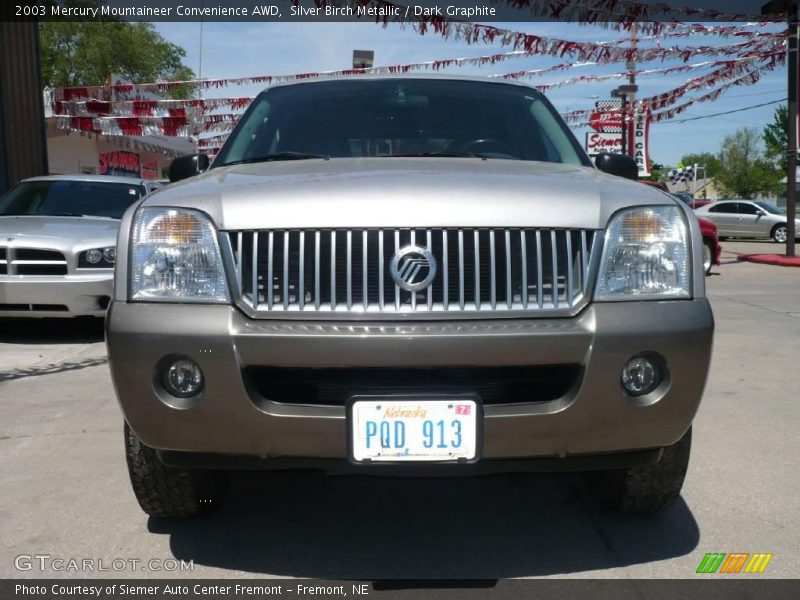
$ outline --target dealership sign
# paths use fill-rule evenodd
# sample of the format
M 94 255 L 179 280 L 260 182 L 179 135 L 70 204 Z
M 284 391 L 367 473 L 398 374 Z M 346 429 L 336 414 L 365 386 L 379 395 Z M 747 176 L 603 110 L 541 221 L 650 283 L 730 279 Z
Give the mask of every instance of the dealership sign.
M 636 104 L 633 111 L 631 122 L 628 126 L 628 153 L 633 157 L 637 164 L 639 177 L 645 177 L 650 175 L 649 146 L 649 133 L 650 115 L 647 109 L 640 104 Z
M 592 157 L 604 152 L 611 153 L 622 153 L 622 133 L 611 133 L 589 132 L 586 136 L 585 148 L 588 154 Z
M 622 118 L 620 112 L 607 112 L 595 111 L 590 116 L 588 125 L 598 132 L 618 131 L 621 130 L 622 124 Z
M 99 174 L 104 175 L 118 175 L 140 177 L 140 159 L 138 154 L 124 151 L 113 151 L 99 154 Z

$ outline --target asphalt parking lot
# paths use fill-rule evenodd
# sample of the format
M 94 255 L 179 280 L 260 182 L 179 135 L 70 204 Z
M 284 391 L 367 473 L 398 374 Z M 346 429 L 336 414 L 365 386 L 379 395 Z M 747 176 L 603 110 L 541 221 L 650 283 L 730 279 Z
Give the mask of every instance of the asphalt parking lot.
M 0 320 L 0 577 L 64 577 L 64 572 L 15 569 L 15 556 L 41 554 L 68 559 L 181 559 L 194 562 L 193 572 L 150 572 L 130 568 L 120 571 L 68 573 L 72 576 L 149 577 L 289 576 L 335 578 L 488 578 L 554 576 L 565 577 L 690 578 L 706 552 L 766 552 L 775 554 L 763 577 L 796 577 L 800 567 L 797 543 L 800 532 L 800 380 L 797 366 L 800 341 L 800 270 L 736 262 L 735 252 L 777 252 L 774 243 L 724 242 L 723 263 L 707 281 L 717 323 L 712 369 L 703 403 L 695 423 L 693 455 L 682 499 L 670 510 L 656 517 L 615 516 L 598 512 L 582 503 L 573 476 L 533 475 L 446 480 L 398 480 L 304 474 L 236 474 L 225 508 L 207 519 L 181 523 L 150 519 L 141 512 L 130 489 L 122 446 L 122 421 L 111 386 L 100 323 Z

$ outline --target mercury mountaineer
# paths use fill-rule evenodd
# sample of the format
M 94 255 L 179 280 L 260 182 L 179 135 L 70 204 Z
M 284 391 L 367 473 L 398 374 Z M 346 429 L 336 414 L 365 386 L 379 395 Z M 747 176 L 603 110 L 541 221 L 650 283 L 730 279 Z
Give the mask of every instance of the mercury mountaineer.
M 600 153 L 593 164 L 550 104 L 539 92 L 523 84 L 463 77 L 360 76 L 271 86 L 253 101 L 211 165 L 203 154 L 176 159 L 169 174 L 174 182 L 129 208 L 120 227 L 114 297 L 107 317 L 107 340 L 114 385 L 125 419 L 125 445 L 133 490 L 144 511 L 156 517 L 186 517 L 218 505 L 225 471 L 243 468 L 283 469 L 312 468 L 333 472 L 441 476 L 544 470 L 585 471 L 588 494 L 610 510 L 653 512 L 671 505 L 679 495 L 689 461 L 691 427 L 705 384 L 712 346 L 713 317 L 705 295 L 701 232 L 691 210 L 665 193 L 636 182 L 636 164 L 626 156 Z

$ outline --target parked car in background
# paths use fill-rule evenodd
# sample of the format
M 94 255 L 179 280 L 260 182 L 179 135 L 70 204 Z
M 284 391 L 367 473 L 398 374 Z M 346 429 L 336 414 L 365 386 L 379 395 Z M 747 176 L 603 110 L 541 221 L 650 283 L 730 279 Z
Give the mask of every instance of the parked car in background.
M 0 199 L 0 317 L 47 317 L 104 316 L 111 296 L 116 255 L 116 237 L 121 217 L 128 207 L 148 192 L 149 182 L 140 179 L 112 176 L 76 175 L 60 175 L 32 178 L 21 181 Z
M 686 192 L 673 192 L 672 195 L 688 205 L 694 201 L 694 197 L 690 194 Z
M 718 234 L 721 238 L 728 237 L 763 238 L 771 238 L 777 243 L 785 243 L 788 237 L 787 228 L 787 218 L 785 213 L 775 205 L 767 202 L 735 199 L 719 201 L 703 207 L 696 210 L 697 215 L 714 222 L 718 229 Z M 797 228 L 800 232 L 800 219 L 796 219 Z
M 711 221 L 702 217 L 698 217 L 698 221 L 700 225 L 701 232 L 703 239 L 703 263 L 706 275 L 710 274 L 713 265 L 720 265 L 720 257 L 722 248 L 719 243 L 718 234 L 718 230 L 715 224 Z
M 690 201 L 689 200 L 688 204 L 690 208 L 697 209 L 704 206 L 714 203 L 711 200 L 703 199 L 696 200 L 694 199 Z

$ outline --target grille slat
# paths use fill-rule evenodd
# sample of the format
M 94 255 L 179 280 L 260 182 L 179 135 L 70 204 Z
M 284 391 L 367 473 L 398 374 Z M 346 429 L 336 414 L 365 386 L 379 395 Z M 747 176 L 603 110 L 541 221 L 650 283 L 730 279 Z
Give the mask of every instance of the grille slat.
M 377 229 L 235 231 L 228 234 L 233 254 L 238 296 L 245 311 L 249 308 L 255 317 L 282 314 L 407 314 L 438 313 L 495 315 L 525 311 L 532 313 L 572 310 L 583 303 L 589 279 L 589 266 L 597 237 L 594 230 L 498 228 L 468 229 Z M 430 285 L 422 290 L 409 292 L 397 285 L 391 274 L 391 259 L 401 249 L 413 245 L 426 246 L 436 261 L 436 273 Z M 424 270 L 409 268 L 404 271 L 416 275 Z
M 29 248 L 4 247 L 0 249 L 0 275 L 41 275 L 46 276 L 65 275 L 69 272 L 65 255 L 57 250 Z

